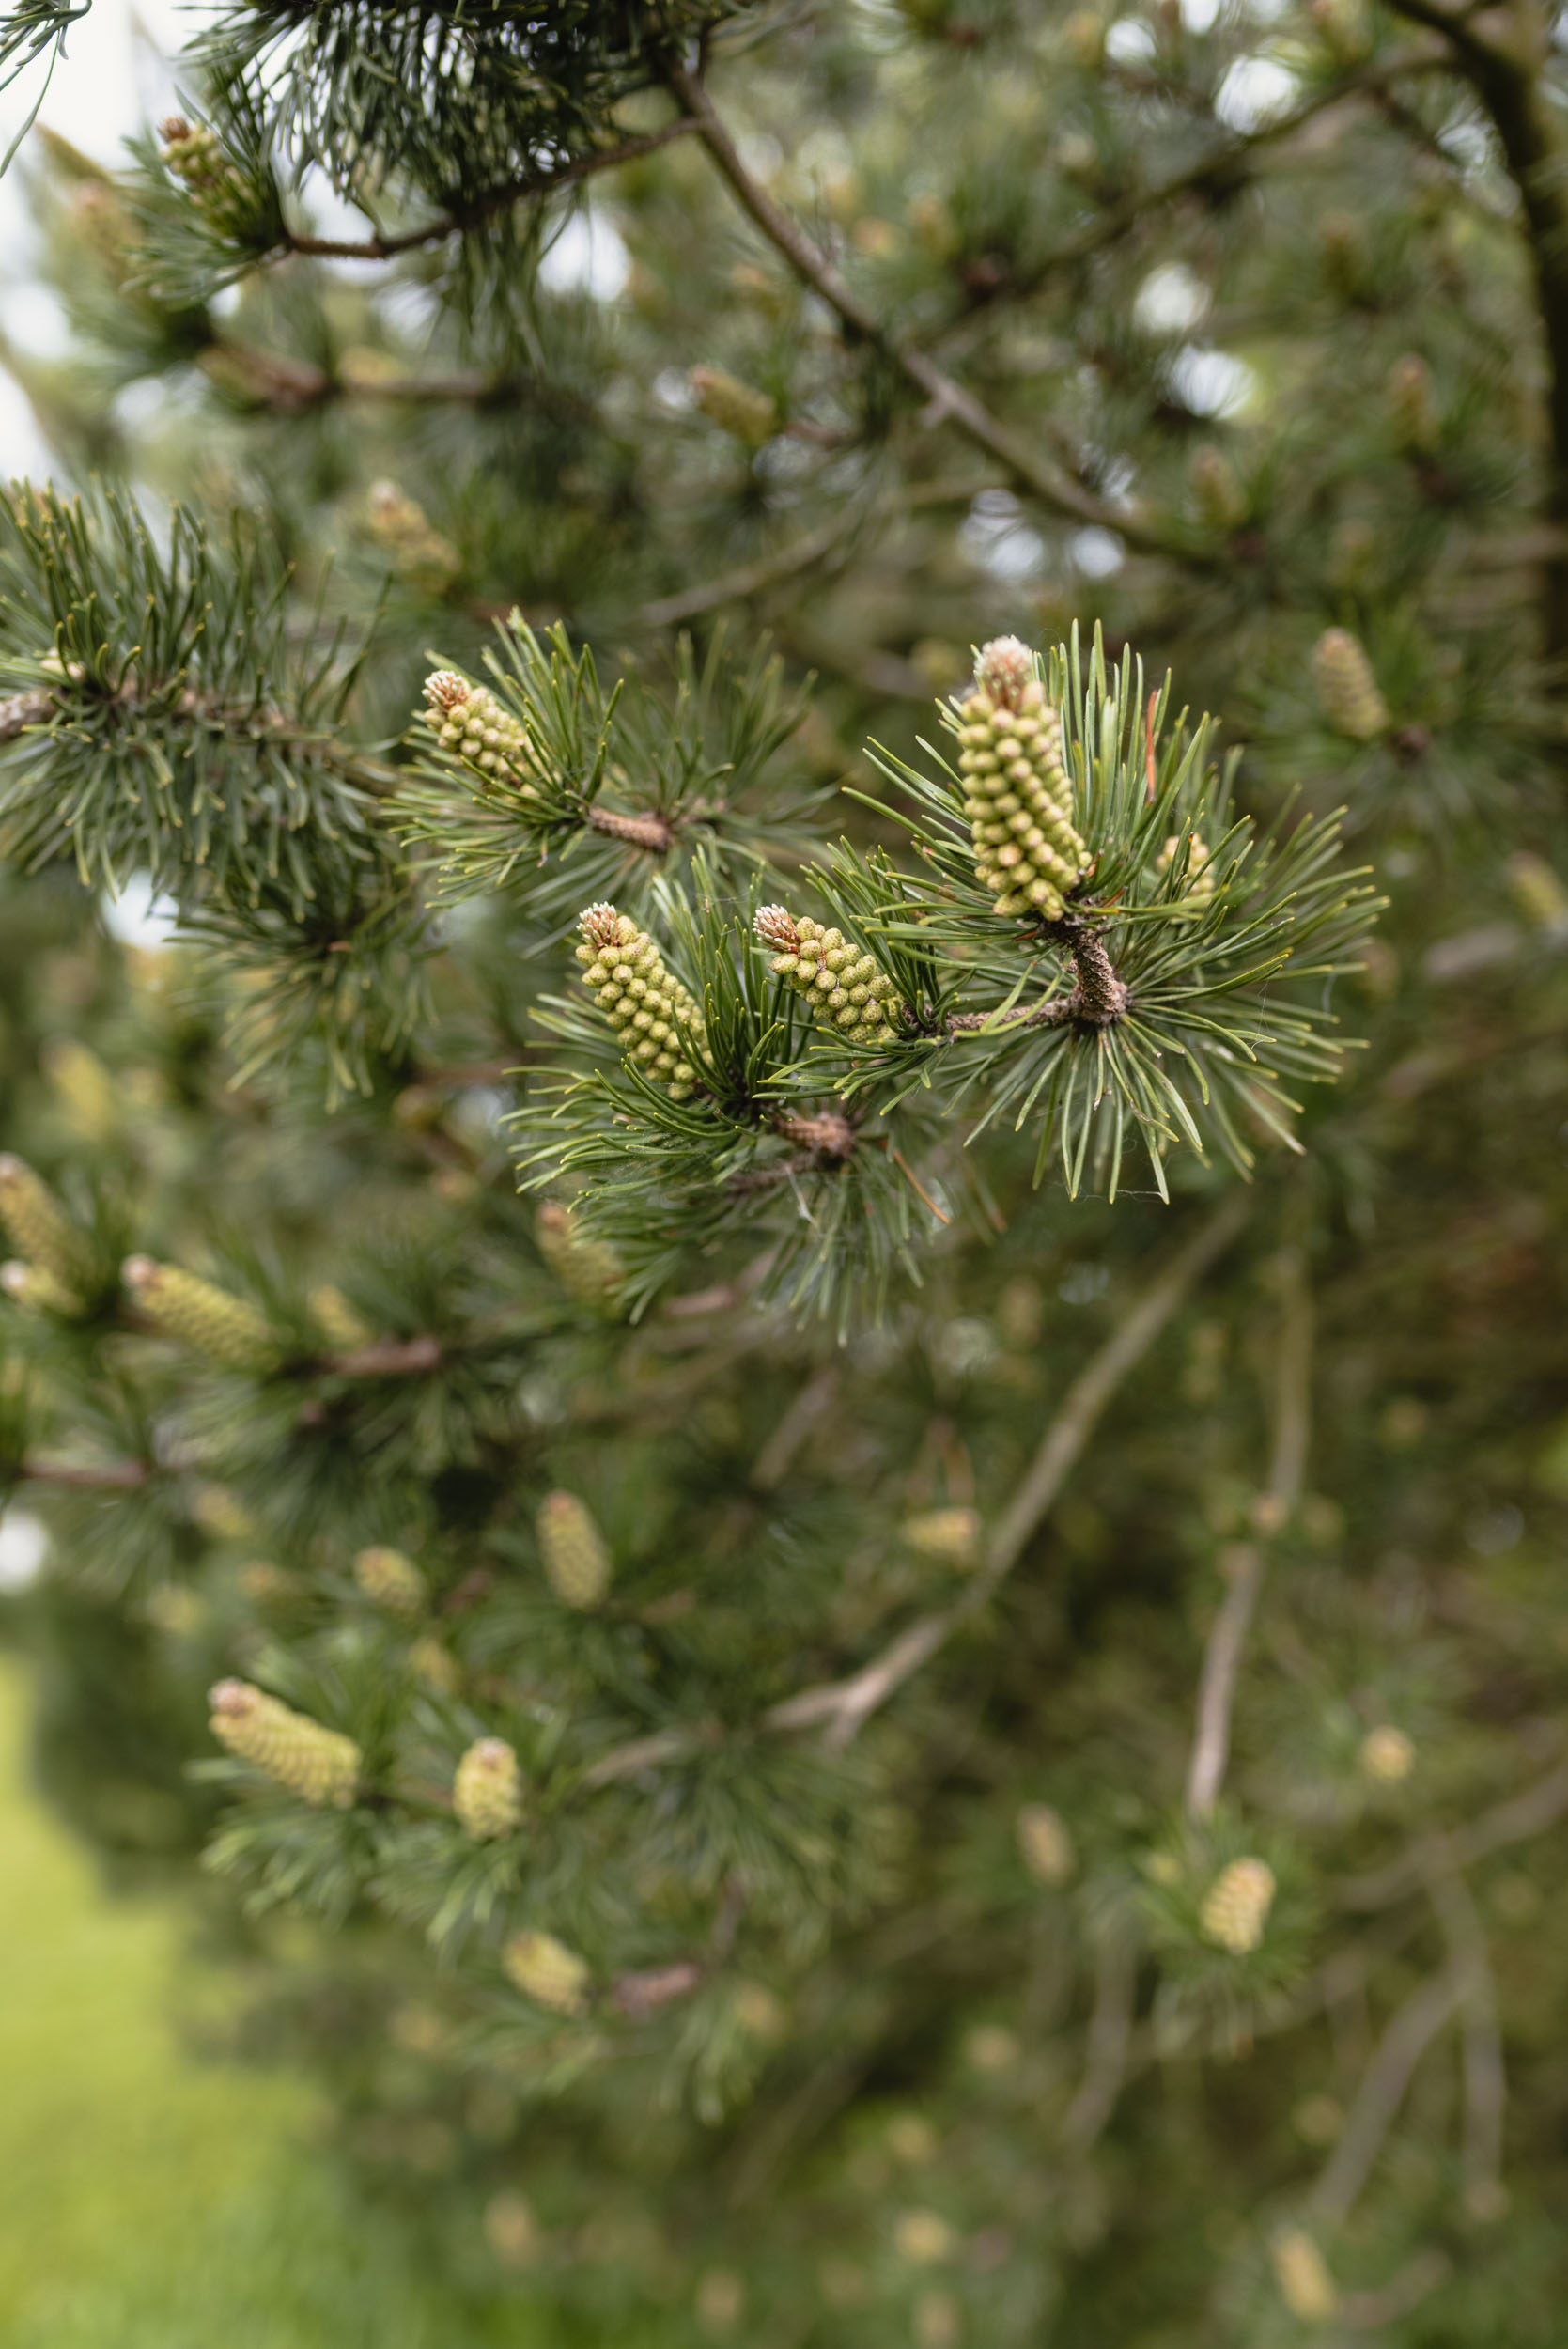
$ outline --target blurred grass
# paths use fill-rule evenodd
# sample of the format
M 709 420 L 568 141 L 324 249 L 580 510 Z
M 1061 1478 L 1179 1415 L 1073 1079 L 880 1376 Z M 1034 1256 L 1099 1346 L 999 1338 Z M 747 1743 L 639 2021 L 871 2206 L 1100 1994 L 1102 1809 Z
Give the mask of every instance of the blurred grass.
M 182 2056 L 172 2021 L 174 2002 L 203 1991 L 181 1952 L 179 1912 L 163 1903 L 109 1897 L 95 1879 L 92 1864 L 25 1787 L 26 1686 L 16 1663 L 0 1657 L 0 1876 L 6 1918 L 0 1936 L 0 2340 L 8 2349 L 549 2349 L 536 2315 L 514 2295 L 454 2297 L 419 2274 L 394 2222 L 348 2203 L 308 2138 L 316 2105 L 305 2083 Z

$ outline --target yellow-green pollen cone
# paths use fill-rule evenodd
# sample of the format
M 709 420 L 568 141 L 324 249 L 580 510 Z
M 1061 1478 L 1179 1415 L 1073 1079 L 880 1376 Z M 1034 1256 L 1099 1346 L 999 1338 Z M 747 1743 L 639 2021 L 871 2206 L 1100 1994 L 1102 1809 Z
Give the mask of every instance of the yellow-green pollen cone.
M 355 1741 L 300 1714 L 250 1683 L 231 1678 L 219 1682 L 210 1693 L 211 1733 L 221 1744 L 313 1807 L 348 1808 L 353 1801 L 362 1766 L 361 1750 Z
M 534 765 L 527 731 L 488 688 L 474 685 L 453 670 L 433 672 L 424 686 L 426 708 L 423 713 L 441 748 L 489 775 L 506 771 L 515 781 L 518 770 Z M 534 796 L 534 785 L 523 781 L 519 786 L 522 797 Z
M 756 937 L 774 951 L 771 971 L 810 1003 L 818 1019 L 849 1044 L 885 1047 L 900 1041 L 894 984 L 873 957 L 833 927 L 824 927 L 806 916 L 794 917 L 782 906 L 762 907 L 753 920 Z
M 1068 896 L 1092 869 L 1093 857 L 1075 827 L 1073 785 L 1064 758 L 1061 720 L 1034 674 L 1033 656 L 1020 639 L 993 639 L 978 654 L 973 689 L 958 708 L 943 708 L 943 720 L 959 742 L 959 767 L 979 880 L 995 894 L 999 913 L 1060 919 Z
M 692 994 L 666 969 L 652 939 L 611 904 L 599 903 L 584 910 L 580 923 L 582 942 L 575 949 L 587 986 L 603 1016 L 617 1034 L 624 1056 L 652 1081 L 665 1086 L 675 1100 L 687 1098 L 696 1087 L 696 1073 L 687 1054 L 689 1046 L 701 1047 L 705 1038 L 700 1010 Z

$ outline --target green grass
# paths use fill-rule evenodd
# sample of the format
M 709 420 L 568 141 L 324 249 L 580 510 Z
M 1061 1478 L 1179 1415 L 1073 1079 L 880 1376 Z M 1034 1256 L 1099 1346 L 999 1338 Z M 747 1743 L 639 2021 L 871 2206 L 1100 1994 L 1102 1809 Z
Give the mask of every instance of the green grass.
M 305 2083 L 182 2056 L 171 2016 L 176 2000 L 203 1991 L 180 1948 L 180 1918 L 171 1904 L 110 1897 L 96 1881 L 91 1862 L 25 1788 L 26 1685 L 15 1663 L 0 1657 L 0 1874 L 5 1913 L 0 1953 L 0 2333 L 7 2349 L 547 2349 L 537 2316 L 514 2295 L 457 2298 L 416 2272 L 394 2225 L 349 2204 L 307 2139 L 316 2107 Z

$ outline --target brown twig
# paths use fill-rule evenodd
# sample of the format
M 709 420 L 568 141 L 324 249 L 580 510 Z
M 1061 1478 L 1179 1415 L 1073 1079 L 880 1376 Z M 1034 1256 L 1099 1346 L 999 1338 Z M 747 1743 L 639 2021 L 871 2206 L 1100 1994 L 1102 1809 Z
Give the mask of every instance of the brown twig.
M 85 1490 L 125 1491 L 142 1488 L 149 1481 L 152 1471 L 146 1463 L 131 1461 L 86 1464 L 29 1455 L 21 1464 L 19 1474 L 26 1481 Z
M 463 206 L 454 206 L 426 226 L 387 238 L 378 235 L 360 241 L 347 241 L 287 231 L 276 253 L 341 260 L 380 262 L 482 226 L 489 220 L 520 203 L 542 200 L 599 174 L 653 153 L 697 127 L 682 118 L 657 131 L 627 140 L 615 148 L 597 150 L 548 173 L 520 178 L 482 192 Z
M 1529 1788 L 1498 1805 L 1468 1825 L 1452 1830 L 1446 1839 L 1448 1856 L 1453 1867 L 1466 1868 L 1509 1845 L 1547 1830 L 1568 1812 L 1568 1764 L 1552 1770 Z M 1420 1849 L 1405 1853 L 1383 1868 L 1341 1881 L 1334 1895 L 1338 1906 L 1354 1911 L 1370 1911 L 1388 1906 L 1420 1890 L 1424 1878 Z
M 989 1537 L 983 1567 L 957 1603 L 908 1627 L 877 1657 L 848 1679 L 805 1689 L 770 1709 L 764 1718 L 767 1727 L 788 1730 L 827 1722 L 829 1746 L 839 1749 L 850 1743 L 863 1723 L 955 1633 L 982 1612 L 1026 1547 L 1079 1456 L 1116 1389 L 1156 1340 L 1186 1294 L 1234 1240 L 1248 1217 L 1249 1204 L 1234 1192 L 1189 1237 L 1071 1385 L 1030 1467 Z
M 1462 2003 L 1466 1993 L 1463 1968 L 1452 1964 L 1419 1986 L 1396 2012 L 1367 2067 L 1339 2140 L 1311 2196 L 1311 2208 L 1320 2223 L 1332 2228 L 1343 2224 L 1364 2186 L 1421 2057 Z
M 1174 543 L 1146 517 L 1103 499 L 1039 452 L 1021 442 L 975 396 L 918 348 L 902 340 L 857 296 L 826 257 L 750 174 L 700 79 L 673 62 L 665 70 L 668 86 L 743 210 L 797 276 L 830 306 L 854 337 L 877 350 L 929 403 L 932 421 L 948 421 L 1001 465 L 1026 490 L 1074 520 L 1113 531 L 1130 543 L 1157 552 L 1172 552 Z
M 1061 2139 L 1063 2149 L 1080 2155 L 1098 2139 L 1110 2119 L 1125 2077 L 1131 2038 L 1136 1976 L 1136 1950 L 1131 1941 L 1117 1937 L 1102 1947 L 1096 1968 L 1094 1999 L 1088 2026 L 1085 2067 L 1081 2082 L 1062 2125 Z

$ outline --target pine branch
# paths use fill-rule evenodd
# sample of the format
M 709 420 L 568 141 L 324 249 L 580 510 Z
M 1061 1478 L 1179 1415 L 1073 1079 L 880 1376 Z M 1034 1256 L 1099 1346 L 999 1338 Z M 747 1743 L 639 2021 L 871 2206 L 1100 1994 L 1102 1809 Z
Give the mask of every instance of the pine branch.
M 1495 2207 L 1498 2196 L 1507 2096 L 1507 2082 L 1497 2011 L 1497 1990 L 1483 1927 L 1467 1881 L 1452 1860 L 1445 1840 L 1436 1836 L 1425 1845 L 1422 1853 L 1427 1887 L 1452 1956 L 1465 1982 L 1462 2015 L 1466 2114 L 1463 2165 L 1467 2199 L 1477 2217 Z
M 293 255 L 334 260 L 382 262 L 457 236 L 465 236 L 522 203 L 544 201 L 599 174 L 642 159 L 697 129 L 693 120 L 682 119 L 624 141 L 614 148 L 579 157 L 551 172 L 525 175 L 481 193 L 420 227 L 391 236 L 377 235 L 359 241 L 318 237 L 289 229 L 281 244 L 262 258 L 270 259 Z
M 1568 1764 L 1548 1772 L 1531 1787 L 1499 1804 L 1467 1826 L 1452 1829 L 1447 1838 L 1448 1857 L 1456 1867 L 1467 1868 L 1502 1849 L 1547 1831 L 1568 1813 Z M 1336 1906 L 1348 1910 L 1368 1911 L 1389 1906 L 1422 1889 L 1423 1866 L 1421 1853 L 1414 1849 L 1381 1869 L 1342 1880 L 1335 1888 Z
M 1320 2224 L 1336 2228 L 1344 2222 L 1366 2183 L 1422 2056 L 1461 2005 L 1466 1995 L 1464 1968 L 1452 1964 L 1420 1985 L 1395 2014 L 1366 2070 L 1334 2151 L 1311 2196 L 1311 2208 Z
M 65 1461 L 42 1455 L 27 1455 L 14 1472 L 26 1481 L 87 1491 L 122 1492 L 139 1489 L 148 1482 L 153 1471 L 143 1462 L 129 1461 L 90 1464 Z
M 1533 269 L 1549 378 L 1547 407 L 1551 458 L 1543 518 L 1555 530 L 1568 526 L 1568 139 L 1560 101 L 1545 67 L 1551 37 L 1547 19 L 1529 0 L 1507 0 L 1500 8 L 1450 9 L 1437 0 L 1391 0 L 1396 12 L 1441 35 L 1456 70 L 1475 91 L 1495 125 L 1510 174 L 1519 193 Z M 1557 662 L 1568 656 L 1568 555 L 1556 552 L 1545 561 L 1542 618 L 1545 650 Z
M 768 1727 L 792 1730 L 826 1722 L 829 1748 L 838 1750 L 851 1742 L 864 1722 L 958 1631 L 982 1613 L 1044 1519 L 1117 1389 L 1157 1338 L 1186 1294 L 1237 1237 L 1250 1210 L 1243 1195 L 1234 1193 L 1201 1226 L 1149 1285 L 1070 1388 L 1031 1465 L 987 1543 L 984 1565 L 957 1603 L 911 1626 L 868 1665 L 846 1681 L 809 1688 L 770 1708 L 764 1720 Z
M 1174 539 L 1136 510 L 1110 503 L 1080 485 L 1072 475 L 1023 443 L 972 394 L 915 346 L 900 340 L 853 291 L 830 262 L 748 171 L 702 82 L 679 65 L 667 68 L 667 82 L 743 210 L 800 279 L 830 305 L 853 336 L 877 350 L 930 403 L 932 421 L 948 421 L 1001 465 L 1009 477 L 1054 509 L 1082 522 L 1103 528 L 1147 551 L 1191 554 L 1187 541 Z
M 1232 1714 L 1242 1653 L 1263 1579 L 1265 1550 L 1255 1541 L 1232 1551 L 1229 1587 L 1209 1635 L 1200 1683 L 1197 1729 L 1187 1782 L 1186 1813 L 1198 1822 L 1212 1816 L 1222 1785 L 1229 1751 Z M 1275 1346 L 1274 1449 L 1262 1499 L 1259 1531 L 1275 1535 L 1283 1529 L 1300 1498 L 1310 1432 L 1312 1305 L 1300 1250 L 1291 1248 L 1279 1260 L 1282 1290 L 1281 1326 Z

